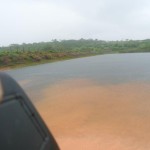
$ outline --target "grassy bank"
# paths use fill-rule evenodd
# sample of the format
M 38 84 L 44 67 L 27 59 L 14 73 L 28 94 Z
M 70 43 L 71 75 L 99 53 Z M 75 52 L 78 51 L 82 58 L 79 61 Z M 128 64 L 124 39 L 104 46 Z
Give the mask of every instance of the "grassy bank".
M 82 57 L 101 54 L 116 53 L 124 53 L 145 52 L 150 52 L 150 41 L 149 39 L 145 40 L 140 40 L 132 41 L 134 40 L 118 41 L 110 41 L 94 40 L 90 39 L 86 40 L 85 39 L 81 39 L 79 40 L 64 40 L 60 41 L 54 40 L 50 42 L 46 42 L 27 44 L 20 44 L 22 45 L 15 44 L 5 47 L 0 47 L 0 69 L 9 68 L 20 67 L 38 64 L 68 59 Z
M 74 53 L 58 52 L 54 53 L 50 52 L 41 52 L 37 51 L 31 52 L 33 51 L 24 52 L 18 51 L 20 52 L 16 52 L 10 51 L 12 52 L 5 52 L 0 58 L 0 70 L 5 70 L 13 68 L 18 68 L 28 66 L 41 64 L 53 62 L 58 61 L 70 59 L 82 57 L 97 55 L 99 53 L 92 53 L 88 52 L 80 53 L 82 52 Z

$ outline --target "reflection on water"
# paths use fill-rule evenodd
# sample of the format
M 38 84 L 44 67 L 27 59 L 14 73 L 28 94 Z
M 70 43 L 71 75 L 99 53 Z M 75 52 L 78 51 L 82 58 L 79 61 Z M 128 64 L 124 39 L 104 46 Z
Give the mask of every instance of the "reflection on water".
M 150 102 L 150 84 L 132 83 L 121 84 L 115 85 L 109 85 L 101 86 L 94 82 L 90 80 L 80 79 L 76 80 L 72 80 L 64 81 L 60 83 L 43 90 L 43 95 L 44 99 L 36 103 L 37 107 L 47 124 L 54 134 L 58 141 L 62 150 L 80 150 L 84 149 L 89 150 L 93 149 L 96 150 L 102 149 L 109 150 L 141 150 L 150 149 L 150 141 L 149 143 L 150 135 L 149 129 L 150 123 L 150 108 L 149 110 Z
M 141 81 L 145 82 L 150 81 L 150 53 L 147 53 L 143 54 L 117 54 L 103 55 L 76 59 L 59 62 L 40 65 L 22 68 L 23 69 L 19 69 L 8 71 L 6 71 L 18 81 L 23 80 L 30 80 L 31 82 L 28 86 L 27 88 L 40 90 L 39 88 L 45 87 L 45 85 L 48 85 L 53 84 L 62 80 L 74 79 L 79 78 L 85 78 L 97 80 L 100 84 L 113 84 L 120 83 L 137 81 Z

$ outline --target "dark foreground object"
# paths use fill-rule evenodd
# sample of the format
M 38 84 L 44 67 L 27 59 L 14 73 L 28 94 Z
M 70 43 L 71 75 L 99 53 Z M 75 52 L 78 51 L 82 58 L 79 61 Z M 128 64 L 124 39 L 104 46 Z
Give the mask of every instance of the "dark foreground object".
M 17 83 L 11 78 L 7 75 L 3 73 L 0 73 L 0 79 L 2 87 L 2 97 L 0 101 L 0 150 L 59 150 L 59 148 L 55 140 L 50 132 L 41 118 L 39 114 L 27 96 Z

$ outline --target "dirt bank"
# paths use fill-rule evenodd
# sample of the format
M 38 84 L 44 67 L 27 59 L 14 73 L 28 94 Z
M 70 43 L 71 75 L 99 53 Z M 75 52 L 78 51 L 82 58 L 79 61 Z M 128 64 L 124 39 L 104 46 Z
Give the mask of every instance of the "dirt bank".
M 149 143 L 150 135 L 149 129 L 150 123 L 150 84 L 138 83 L 132 83 L 113 85 L 106 85 L 100 86 L 95 82 L 84 79 L 85 80 L 79 79 L 81 80 L 73 80 L 65 81 L 59 84 L 54 85 L 50 87 L 43 91 L 44 100 L 36 102 L 36 106 L 56 138 L 62 150 L 127 150 L 141 150 L 150 149 L 150 141 Z

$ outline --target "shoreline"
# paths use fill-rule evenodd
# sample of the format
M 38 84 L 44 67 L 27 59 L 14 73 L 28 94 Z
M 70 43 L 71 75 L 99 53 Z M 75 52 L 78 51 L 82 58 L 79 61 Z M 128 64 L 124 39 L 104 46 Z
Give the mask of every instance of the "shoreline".
M 128 54 L 126 53 L 99 53 L 95 54 L 87 54 L 78 56 L 68 57 L 70 56 L 60 58 L 56 58 L 47 60 L 42 60 L 38 62 L 29 62 L 22 64 L 16 64 L 12 65 L 0 66 L 0 71 L 5 71 L 9 70 L 22 68 L 27 67 L 33 66 L 40 65 L 48 63 L 52 63 L 62 61 L 74 59 L 81 58 L 96 56 L 102 55 L 117 54 Z M 128 53 L 131 54 L 133 53 Z
M 28 62 L 17 64 L 6 65 L 0 66 L 0 71 L 7 71 L 9 70 L 22 68 L 27 67 L 39 65 L 43 64 L 56 62 L 68 60 L 80 58 L 82 58 L 96 56 L 102 55 L 117 54 L 134 54 L 130 52 L 128 53 L 118 53 L 114 52 L 116 53 L 91 53 L 87 54 L 87 53 L 79 55 L 70 56 L 68 55 L 69 56 L 55 58 L 49 59 L 42 59 L 44 60 L 33 62 L 35 61 L 29 62 Z M 140 52 L 135 52 L 137 53 L 135 54 L 142 53 Z M 146 52 L 142 52 L 143 53 L 148 53 Z
M 86 54 L 84 55 L 71 57 L 67 56 L 69 57 L 56 58 L 47 60 L 42 60 L 38 62 L 27 62 L 23 64 L 18 64 L 10 65 L 3 66 L 1 67 L 0 65 L 0 71 L 7 71 L 13 69 L 17 69 L 27 67 L 39 65 L 43 64 L 56 62 L 68 60 L 80 58 L 88 57 L 100 55 L 105 55 L 103 54 Z

